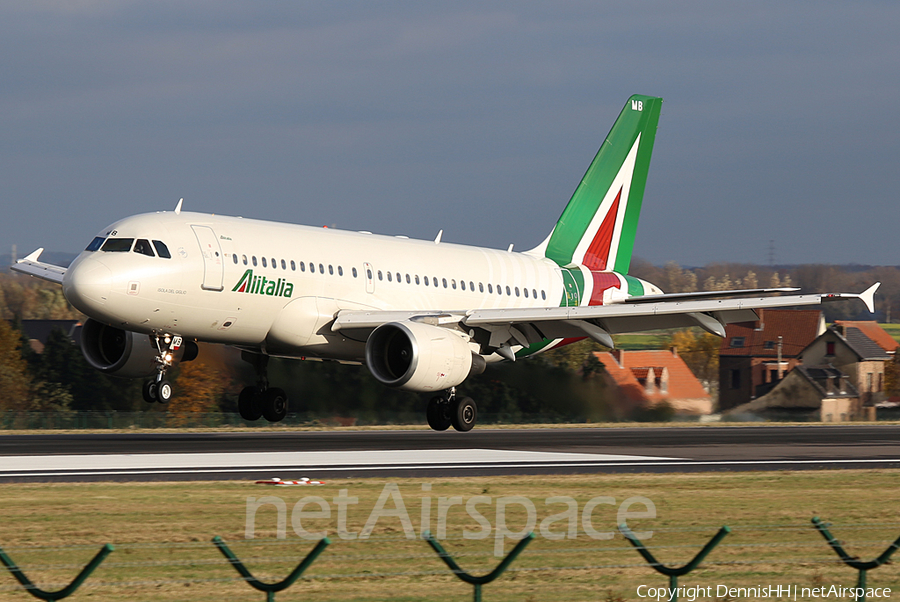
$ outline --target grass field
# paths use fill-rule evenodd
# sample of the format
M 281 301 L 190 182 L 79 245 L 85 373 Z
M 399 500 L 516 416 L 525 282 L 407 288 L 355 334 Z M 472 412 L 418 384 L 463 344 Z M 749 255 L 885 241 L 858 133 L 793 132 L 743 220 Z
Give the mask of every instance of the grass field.
M 50 589 L 65 585 L 105 542 L 117 549 L 71 599 L 132 600 L 262 600 L 266 597 L 241 581 L 209 540 L 220 534 L 255 574 L 270 583 L 282 579 L 314 545 L 296 534 L 293 512 L 306 531 L 326 530 L 333 543 L 293 587 L 276 595 L 276 600 L 471 600 L 472 589 L 454 577 L 424 541 L 407 538 L 396 502 L 401 498 L 416 537 L 424 524 L 437 531 L 440 498 L 450 502 L 444 545 L 467 570 L 483 575 L 500 561 L 494 556 L 500 497 L 521 495 L 534 505 L 536 539 L 497 582 L 484 587 L 484 600 L 636 600 L 637 585 L 663 586 L 668 580 L 652 570 L 620 535 L 605 540 L 587 536 L 583 511 L 594 501 L 587 526 L 600 536 L 613 531 L 624 500 L 640 495 L 654 504 L 656 517 L 628 520 L 634 531 L 654 531 L 646 543 L 662 563 L 684 565 L 723 524 L 734 530 L 697 571 L 679 581 L 680 585 L 753 586 L 790 583 L 806 587 L 855 585 L 856 572 L 835 562 L 835 555 L 809 523 L 814 514 L 834 523 L 832 531 L 852 553 L 867 559 L 877 556 L 899 535 L 900 471 L 871 470 L 809 472 L 597 475 L 374 480 L 339 480 L 315 487 L 275 488 L 245 482 L 30 484 L 0 485 L 0 545 L 38 584 Z M 255 539 L 246 539 L 248 497 L 277 496 L 285 502 L 286 538 L 277 540 L 277 511 L 274 505 L 260 506 L 255 519 Z M 346 505 L 346 532 L 362 532 L 382 496 L 385 511 L 367 539 L 342 539 L 336 532 L 341 491 L 359 503 Z M 883 587 L 900 583 L 899 565 L 888 565 L 869 572 L 869 585 Z M 481 534 L 483 527 L 464 505 L 476 496 L 485 496 L 475 508 L 495 530 L 485 539 L 463 539 L 464 530 Z M 521 503 L 509 503 L 506 524 L 512 533 L 525 531 L 528 511 Z M 32 600 L 7 573 L 0 577 L 0 600 Z M 569 507 L 553 496 L 570 496 L 578 514 L 573 524 L 560 516 L 541 533 L 541 522 Z M 309 518 L 320 505 L 295 506 L 303 496 L 320 496 L 331 512 L 331 518 Z M 578 533 L 575 539 L 550 540 L 546 534 L 564 534 L 573 526 Z M 506 552 L 513 546 L 513 536 L 499 540 Z M 647 510 L 644 501 L 630 510 Z
M 900 324 L 880 324 L 880 326 L 892 336 L 896 341 L 900 342 Z

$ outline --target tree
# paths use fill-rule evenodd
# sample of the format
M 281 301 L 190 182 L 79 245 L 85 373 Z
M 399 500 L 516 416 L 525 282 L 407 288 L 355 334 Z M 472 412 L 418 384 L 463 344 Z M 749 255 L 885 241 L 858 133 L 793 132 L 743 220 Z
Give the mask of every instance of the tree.
M 672 293 L 693 292 L 697 290 L 697 276 L 692 271 L 683 269 L 674 260 L 666 263 L 664 270 L 664 280 L 661 284 L 664 291 L 668 293 Z
M 687 329 L 674 332 L 667 347 L 676 347 L 679 355 L 697 378 L 709 386 L 718 380 L 719 360 L 719 352 L 721 341 L 719 337 L 706 333 L 698 333 L 696 329 Z
M 747 289 L 754 289 L 759 288 L 759 284 L 758 279 L 756 273 L 750 270 L 744 278 L 739 283 L 739 287 Z
M 717 280 L 714 276 L 709 276 L 704 282 L 704 291 L 717 291 L 734 290 L 734 284 L 727 273 L 723 277 Z
M 200 361 L 192 361 L 180 365 L 178 374 L 175 381 L 178 389 L 177 393 L 168 404 L 168 411 L 170 415 L 167 420 L 167 424 L 171 426 L 179 426 L 189 422 L 186 413 L 216 411 L 227 384 L 218 370 Z
M 785 274 L 783 278 L 781 278 L 778 271 L 772 273 L 770 280 L 770 288 L 788 287 L 792 287 L 792 280 L 790 274 Z
M 885 394 L 890 397 L 900 396 L 900 356 L 895 352 L 893 359 L 885 364 Z
M 10 319 L 16 316 L 26 319 L 80 319 L 84 317 L 69 304 L 65 298 L 60 285 L 25 276 L 0 273 L 0 317 Z
M 21 353 L 22 338 L 20 333 L 12 327 L 8 321 L 0 318 L 0 409 L 7 410 L 27 410 L 30 404 L 30 380 L 27 370 L 27 363 Z
M 40 390 L 35 390 L 36 396 L 40 391 L 58 399 L 66 392 L 70 395 L 69 409 L 80 411 L 128 411 L 134 409 L 137 399 L 137 381 L 109 376 L 95 369 L 88 364 L 80 350 L 67 334 L 55 328 L 48 336 L 43 352 L 34 356 L 31 365 L 31 373 L 35 383 L 45 383 Z M 54 402 L 45 400 L 36 400 L 39 407 L 50 409 Z

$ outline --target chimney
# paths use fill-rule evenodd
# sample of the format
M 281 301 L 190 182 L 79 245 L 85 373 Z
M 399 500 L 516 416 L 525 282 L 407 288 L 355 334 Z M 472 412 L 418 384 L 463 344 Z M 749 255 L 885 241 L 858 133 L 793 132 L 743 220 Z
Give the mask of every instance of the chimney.
M 678 357 L 678 353 L 677 346 L 671 346 L 670 349 L 671 352 L 674 357 Z
M 840 393 L 844 394 L 848 391 L 846 386 L 848 381 L 849 376 L 845 374 L 841 374 L 839 381 Z
M 826 395 L 832 395 L 836 393 L 835 384 L 835 375 L 828 375 L 826 379 Z
M 757 312 L 758 318 L 755 322 L 754 327 L 755 331 L 765 331 L 764 313 L 765 309 L 758 309 Z
M 624 367 L 624 358 L 625 352 L 621 349 L 614 349 L 610 352 L 619 365 L 620 367 Z

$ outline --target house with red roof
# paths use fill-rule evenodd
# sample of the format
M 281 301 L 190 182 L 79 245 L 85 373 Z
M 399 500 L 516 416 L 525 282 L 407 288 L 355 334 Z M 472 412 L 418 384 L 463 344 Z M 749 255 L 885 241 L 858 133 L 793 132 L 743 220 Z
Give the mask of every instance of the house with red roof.
M 900 348 L 900 342 L 898 342 L 875 321 L 862 321 L 836 320 L 834 324 L 835 329 L 842 335 L 846 336 L 847 329 L 852 328 L 858 329 L 863 334 L 882 348 L 886 352 L 893 357 L 897 349 Z
M 719 371 L 719 410 L 727 410 L 746 403 L 767 393 L 791 370 L 801 362 L 800 355 L 804 349 L 826 330 L 823 314 L 820 310 L 761 309 L 756 311 L 759 317 L 755 321 L 730 324 L 726 325 L 726 335 L 720 346 Z
M 867 333 L 875 333 L 873 328 L 864 329 L 855 326 L 864 322 L 844 322 L 828 329 L 800 353 L 803 363 L 809 365 L 830 365 L 847 375 L 858 392 L 862 407 L 871 407 L 885 399 L 885 365 L 893 359 L 893 351 L 889 352 Z M 877 329 L 887 334 L 873 322 Z
M 673 347 L 668 350 L 649 350 L 637 351 L 616 349 L 609 352 L 595 352 L 594 354 L 605 367 L 608 383 L 616 393 L 620 406 L 629 408 L 648 407 L 667 401 L 678 414 L 712 414 L 712 398 L 678 354 L 677 349 Z

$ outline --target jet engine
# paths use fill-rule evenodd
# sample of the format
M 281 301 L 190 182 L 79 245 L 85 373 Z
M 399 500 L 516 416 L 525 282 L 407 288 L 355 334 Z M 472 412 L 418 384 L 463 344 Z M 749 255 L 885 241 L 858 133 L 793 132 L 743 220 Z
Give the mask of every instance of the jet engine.
M 384 385 L 410 391 L 423 392 L 442 390 L 461 384 L 469 375 L 484 371 L 485 361 L 481 356 L 473 354 L 464 335 L 452 330 L 418 322 L 404 321 L 383 324 L 373 331 L 366 342 L 366 362 L 371 374 Z
M 88 319 L 84 324 L 81 331 L 81 347 L 85 358 L 91 366 L 107 374 L 129 378 L 147 377 L 156 374 L 158 350 L 150 336 L 135 333 L 103 324 L 93 319 Z M 197 345 L 192 341 L 186 341 L 175 354 L 175 361 L 190 361 L 197 356 Z

